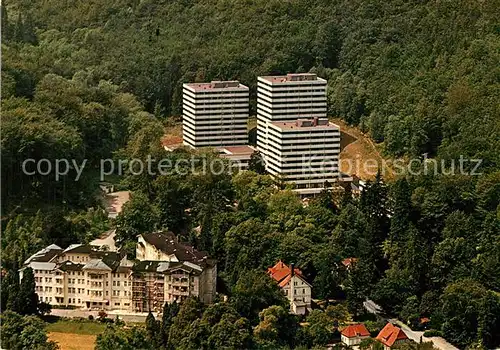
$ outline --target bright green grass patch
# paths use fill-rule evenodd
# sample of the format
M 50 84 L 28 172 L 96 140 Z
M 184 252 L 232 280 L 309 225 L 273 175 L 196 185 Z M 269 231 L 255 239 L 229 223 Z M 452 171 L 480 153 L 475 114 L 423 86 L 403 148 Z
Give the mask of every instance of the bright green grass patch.
M 80 321 L 62 320 L 54 323 L 49 323 L 46 328 L 47 332 L 51 332 L 72 333 L 76 334 L 97 335 L 103 333 L 106 327 L 106 324 L 96 322 Z

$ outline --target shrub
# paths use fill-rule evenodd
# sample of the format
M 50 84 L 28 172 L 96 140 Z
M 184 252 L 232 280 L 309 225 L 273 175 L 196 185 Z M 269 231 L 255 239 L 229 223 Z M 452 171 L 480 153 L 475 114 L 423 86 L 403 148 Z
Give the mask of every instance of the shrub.
M 103 320 L 107 317 L 107 313 L 104 310 L 101 310 L 98 312 L 98 316 L 100 321 L 105 321 Z
M 437 336 L 442 337 L 443 335 L 442 331 L 436 330 L 431 329 L 424 332 L 423 336 L 426 337 L 432 337 Z

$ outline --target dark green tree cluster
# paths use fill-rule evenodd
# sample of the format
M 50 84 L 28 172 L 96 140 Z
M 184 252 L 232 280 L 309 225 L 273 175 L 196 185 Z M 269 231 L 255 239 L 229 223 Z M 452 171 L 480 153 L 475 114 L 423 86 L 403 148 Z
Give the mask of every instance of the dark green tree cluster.
M 19 276 L 15 270 L 10 270 L 2 277 L 1 286 L 1 312 L 7 311 L 7 310 L 20 315 L 42 315 L 50 312 L 50 305 L 39 301 L 38 296 L 35 291 L 35 280 L 32 268 L 26 268 L 22 270 L 23 279 L 19 282 Z
M 379 176 L 353 201 L 348 190 L 332 187 L 306 206 L 278 180 L 252 172 L 237 175 L 192 173 L 162 176 L 143 173 L 136 177 L 126 164 L 114 171 L 126 174 L 124 184 L 135 192 L 116 223 L 119 241 L 128 248 L 138 232 L 169 228 L 218 260 L 222 289 L 235 300 L 229 309 L 201 322 L 206 312 L 193 306 L 159 327 L 175 347 L 245 347 L 250 343 L 282 347 L 281 330 L 268 328 L 282 314 L 276 309 L 260 314 L 269 307 L 282 306 L 273 289 L 258 282 L 255 287 L 267 300 L 258 299 L 243 278 L 253 278 L 280 259 L 300 267 L 319 298 L 329 299 L 345 297 L 351 313 L 361 313 L 363 300 L 373 298 L 387 311 L 413 323 L 421 316 L 431 316 L 432 325 L 458 346 L 498 347 L 500 272 L 500 252 L 499 93 L 499 8 L 494 1 L 424 2 L 365 0 L 229 1 L 128 1 L 67 3 L 51 0 L 33 4 L 20 0 L 2 2 L 2 158 L 2 242 L 4 267 L 15 270 L 34 250 L 54 242 L 62 246 L 89 239 L 108 224 L 96 212 L 81 212 L 83 208 L 100 206 L 95 200 L 98 180 L 96 173 L 101 158 L 176 160 L 193 156 L 200 160 L 217 156 L 211 153 L 194 155 L 183 148 L 166 156 L 160 144 L 164 117 L 180 115 L 182 82 L 218 79 L 238 79 L 255 90 L 257 75 L 312 71 L 328 80 L 328 107 L 330 116 L 337 116 L 367 132 L 392 156 L 429 154 L 439 160 L 482 159 L 481 176 L 443 175 L 414 176 L 386 185 Z M 74 159 L 78 165 L 88 160 L 80 178 L 75 165 L 56 182 L 52 176 L 26 175 L 20 166 L 27 159 Z M 325 313 L 310 314 L 310 345 L 324 343 L 330 335 L 323 331 L 331 321 Z M 154 341 L 138 329 L 122 343 L 135 349 Z M 262 322 L 262 339 L 248 338 L 248 326 Z M 252 159 L 252 170 L 262 172 L 257 153 Z M 351 257 L 357 259 L 347 271 L 340 262 Z M 255 92 L 251 94 L 252 112 L 256 111 Z M 220 331 L 223 327 L 236 336 L 228 338 Z M 471 171 L 473 163 L 467 162 L 464 170 Z M 110 330 L 101 341 L 114 337 Z M 159 328 L 156 321 L 150 323 L 150 329 Z
M 59 348 L 56 343 L 52 341 L 48 341 L 47 335 L 45 329 L 45 323 L 39 318 L 35 316 L 23 316 L 11 311 L 7 311 L 0 314 L 1 328 L 1 340 L 2 348 L 17 350 L 29 349 L 50 350 L 55 350 Z
M 130 134 L 139 137 L 146 121 L 155 117 L 141 111 L 141 107 L 132 95 L 119 92 L 118 87 L 106 81 L 96 81 L 90 72 L 77 72 L 70 80 L 56 74 L 46 74 L 37 83 L 32 96 L 23 95 L 18 97 L 5 93 L 2 100 L 2 159 L 3 163 L 2 180 L 2 208 L 6 213 L 23 208 L 84 208 L 94 204 L 101 160 L 111 158 L 115 151 L 134 141 Z M 61 175 L 56 179 L 55 169 L 58 159 Z M 62 164 L 65 159 L 68 163 Z
M 474 343 L 487 348 L 499 345 L 498 331 L 500 319 L 494 312 L 500 305 L 499 289 L 500 285 L 499 254 L 500 224 L 498 214 L 498 196 L 495 204 L 489 201 L 492 195 L 498 191 L 498 183 L 491 184 L 490 179 L 499 177 L 494 172 L 474 181 L 470 177 L 450 176 L 423 177 L 397 180 L 391 187 L 392 208 L 388 235 L 381 247 L 388 266 L 370 294 L 386 311 L 397 314 L 406 322 L 418 325 L 420 316 L 430 316 L 433 327 L 442 330 L 446 338 L 461 347 Z M 487 319 L 487 323 L 480 323 Z
M 306 319 L 306 326 L 302 327 L 299 323 L 299 317 L 290 313 L 282 295 L 267 295 L 258 291 L 263 287 L 255 287 L 253 296 L 240 290 L 235 292 L 235 298 L 225 302 L 217 302 L 208 306 L 204 305 L 195 297 L 188 298 L 180 306 L 175 303 L 165 305 L 161 321 L 155 319 L 151 313 L 147 316 L 145 328 L 126 329 L 118 327 L 110 327 L 103 334 L 98 336 L 96 348 L 100 350 L 117 348 L 124 349 L 131 349 L 135 346 L 142 349 L 204 349 L 208 350 L 225 349 L 291 349 L 310 348 L 314 346 L 323 346 L 334 339 L 336 328 L 352 320 L 344 304 L 328 307 L 325 311 L 315 310 Z M 255 299 L 259 294 L 260 304 L 254 307 L 259 316 L 252 322 L 238 310 L 239 303 L 245 300 L 255 305 Z M 278 288 L 269 278 L 264 276 L 264 283 L 269 285 L 264 288 L 280 292 Z

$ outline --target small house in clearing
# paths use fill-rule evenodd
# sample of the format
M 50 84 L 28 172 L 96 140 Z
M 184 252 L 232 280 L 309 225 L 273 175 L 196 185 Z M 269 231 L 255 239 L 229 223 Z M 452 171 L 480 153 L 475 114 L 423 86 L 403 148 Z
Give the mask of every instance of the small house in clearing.
M 380 331 L 376 338 L 376 340 L 380 341 L 383 345 L 385 350 L 389 350 L 394 346 L 401 343 L 411 341 L 402 329 L 388 322 L 385 327 Z

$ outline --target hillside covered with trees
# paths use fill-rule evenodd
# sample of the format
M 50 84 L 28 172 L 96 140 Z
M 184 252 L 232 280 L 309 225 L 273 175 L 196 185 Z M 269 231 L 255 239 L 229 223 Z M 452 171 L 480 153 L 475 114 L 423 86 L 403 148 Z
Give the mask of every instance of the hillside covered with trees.
M 262 272 L 278 259 L 301 266 L 317 298 L 344 300 L 350 314 L 359 317 L 366 297 L 378 302 L 389 313 L 413 324 L 421 317 L 430 317 L 432 326 L 458 347 L 491 348 L 500 345 L 500 23 L 500 7 L 497 0 L 475 1 L 281 0 L 136 0 L 42 1 L 8 0 L 2 2 L 2 267 L 13 277 L 24 260 L 34 252 L 52 243 L 65 247 L 71 243 L 86 242 L 115 225 L 120 243 L 131 252 L 136 233 L 169 228 L 219 260 L 220 290 L 229 296 L 230 303 L 203 308 L 192 301 L 168 320 L 178 331 L 164 329 L 158 344 L 180 348 L 309 347 L 327 344 L 335 317 L 322 310 L 310 315 L 309 328 L 298 327 L 298 320 L 286 318 L 272 288 L 255 282 L 256 290 L 243 281 L 259 281 Z M 99 159 L 215 157 L 212 153 L 194 154 L 182 149 L 166 155 L 159 142 L 165 125 L 180 115 L 182 82 L 218 79 L 238 79 L 250 87 L 254 111 L 257 75 L 312 71 L 327 79 L 329 115 L 338 117 L 368 133 L 390 157 L 421 157 L 423 153 L 440 160 L 483 159 L 477 176 L 436 174 L 403 177 L 387 184 L 378 176 L 357 199 L 337 187 L 323 193 L 306 208 L 301 201 L 270 177 L 254 173 L 211 175 L 136 176 L 126 173 L 119 185 L 133 191 L 133 197 L 115 223 L 108 220 L 97 197 Z M 57 181 L 53 176 L 27 176 L 20 166 L 28 158 L 88 160 L 82 175 L 73 167 Z M 132 334 L 109 331 L 98 340 L 99 348 L 113 348 L 113 341 L 132 342 Z M 339 261 L 350 256 L 359 260 L 349 275 L 343 270 Z M 13 314 L 7 316 L 19 328 L 23 321 Z M 26 327 L 36 327 L 36 320 L 30 317 Z M 282 330 L 277 319 L 293 326 Z

